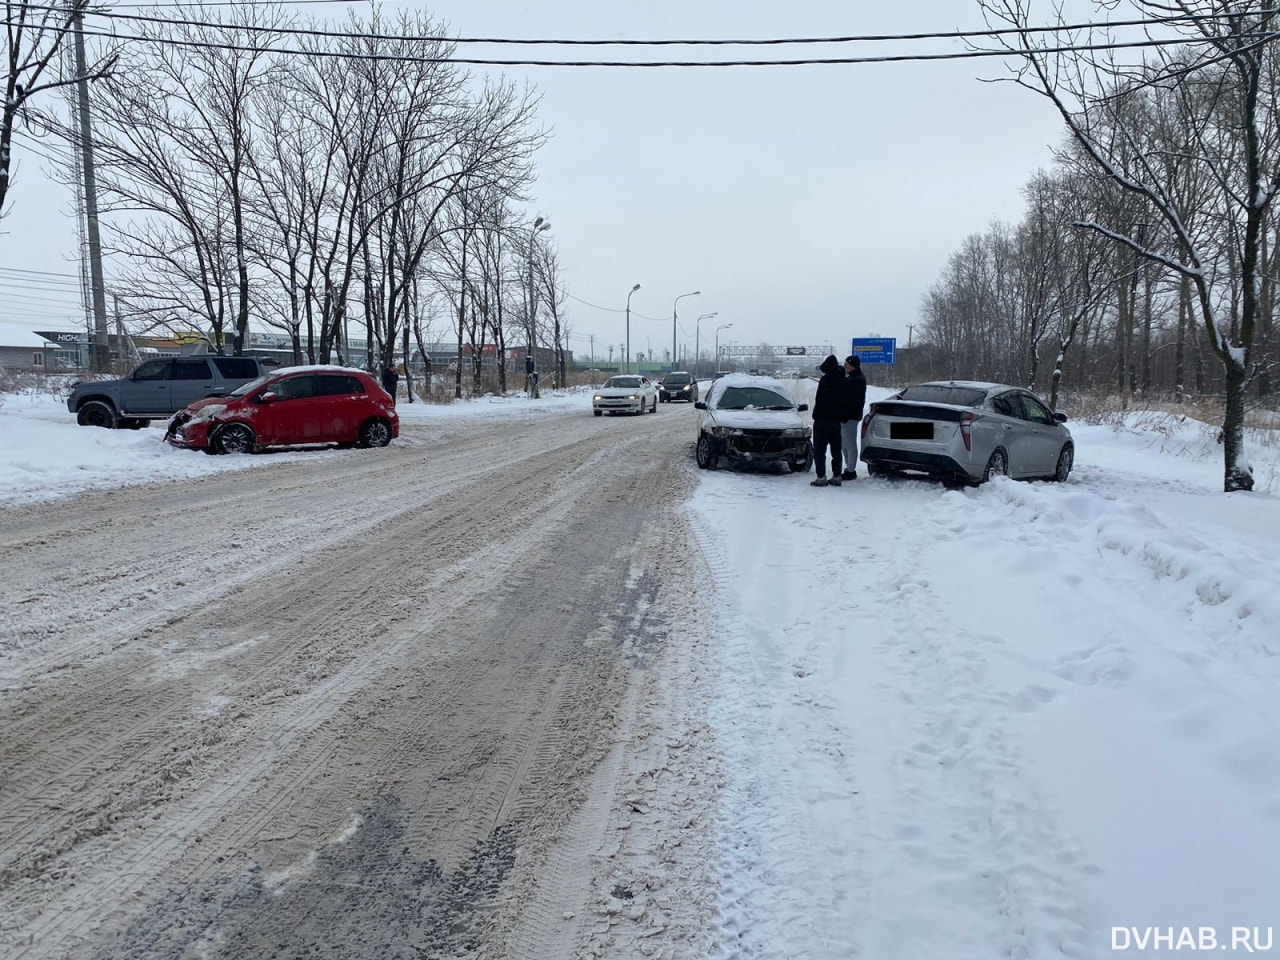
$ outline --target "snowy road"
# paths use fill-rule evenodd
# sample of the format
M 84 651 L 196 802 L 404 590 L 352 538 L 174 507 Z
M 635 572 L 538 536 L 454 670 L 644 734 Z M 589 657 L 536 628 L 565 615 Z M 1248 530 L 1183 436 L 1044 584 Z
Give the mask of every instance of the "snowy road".
M 688 717 L 697 675 L 665 660 L 661 651 L 705 632 L 693 602 L 691 537 L 675 506 L 688 496 L 688 417 L 665 409 L 658 417 L 593 419 L 585 410 L 526 419 L 408 423 L 402 442 L 386 450 L 290 455 L 276 465 L 0 511 L 0 569 L 5 571 L 0 643 L 0 954 L 14 958 L 172 958 L 513 956 L 560 958 L 608 929 L 610 902 L 658 931 L 705 930 L 709 905 L 711 824 L 663 828 L 663 810 L 706 806 L 711 787 L 689 772 L 659 777 L 683 745 L 672 741 L 666 712 Z M 661 891 L 614 875 L 597 854 L 623 832 L 636 870 L 663 856 L 663 836 L 680 834 L 696 864 L 683 881 L 666 870 Z M 628 816 L 654 807 L 649 828 L 628 832 Z

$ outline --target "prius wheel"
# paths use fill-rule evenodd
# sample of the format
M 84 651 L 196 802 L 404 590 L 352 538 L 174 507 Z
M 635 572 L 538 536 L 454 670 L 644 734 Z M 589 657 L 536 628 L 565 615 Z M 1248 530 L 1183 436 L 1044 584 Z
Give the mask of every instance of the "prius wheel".
M 256 441 L 254 433 L 248 426 L 238 423 L 234 423 L 221 426 L 212 438 L 212 444 L 218 452 L 226 454 L 238 454 L 251 453 L 254 449 Z
M 359 433 L 359 445 L 363 447 L 385 447 L 391 442 L 391 428 L 389 422 L 381 418 L 375 418 L 365 422 L 361 427 Z
M 696 461 L 699 468 L 706 470 L 715 470 L 718 465 L 718 457 L 714 449 L 711 439 L 705 434 L 701 434 L 698 439 L 696 447 Z
M 1073 450 L 1072 446 L 1068 444 L 1063 447 L 1060 453 L 1057 463 L 1055 471 L 1051 479 L 1056 482 L 1066 482 L 1068 478 L 1073 465 Z
M 985 468 L 983 478 L 983 482 L 987 482 L 996 476 L 1008 476 L 1008 466 L 1006 456 L 1002 449 L 997 449 L 992 454 Z
M 656 414 L 658 409 L 658 402 L 655 396 L 655 398 L 650 409 L 650 413 Z

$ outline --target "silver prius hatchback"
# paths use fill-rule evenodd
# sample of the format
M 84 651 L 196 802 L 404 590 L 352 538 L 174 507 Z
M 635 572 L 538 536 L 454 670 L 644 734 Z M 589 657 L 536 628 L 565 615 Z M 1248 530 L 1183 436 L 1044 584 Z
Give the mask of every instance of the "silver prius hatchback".
M 922 472 L 952 482 L 981 483 L 999 474 L 1018 479 L 1067 480 L 1074 461 L 1074 445 L 1063 414 L 1053 412 L 1030 391 L 1003 384 L 962 381 L 938 381 L 910 386 L 887 399 L 871 404 L 861 427 L 861 458 L 872 476 L 904 471 Z

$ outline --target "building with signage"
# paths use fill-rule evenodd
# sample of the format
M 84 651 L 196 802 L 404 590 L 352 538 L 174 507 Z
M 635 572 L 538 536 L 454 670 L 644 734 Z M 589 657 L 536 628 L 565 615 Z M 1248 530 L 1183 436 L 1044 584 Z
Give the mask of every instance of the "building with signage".
M 86 369 L 90 366 L 92 358 L 92 342 L 86 330 L 64 330 L 35 331 L 38 335 L 55 345 L 53 369 L 69 370 Z M 151 349 L 144 350 L 141 345 L 147 338 L 122 338 L 112 333 L 108 337 L 111 362 L 138 360 L 144 355 L 149 356 L 158 355 L 158 351 Z
M 56 369 L 56 345 L 38 333 L 18 324 L 8 323 L 0 323 L 0 368 L 8 370 L 16 370 L 41 372 Z

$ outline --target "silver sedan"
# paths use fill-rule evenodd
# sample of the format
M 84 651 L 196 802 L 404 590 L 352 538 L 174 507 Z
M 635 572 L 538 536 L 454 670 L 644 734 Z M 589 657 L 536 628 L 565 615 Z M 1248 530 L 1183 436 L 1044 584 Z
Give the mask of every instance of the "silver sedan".
M 943 381 L 913 385 L 884 400 L 871 404 L 861 428 L 861 458 L 872 476 L 902 471 L 923 472 L 945 480 L 979 484 L 999 474 L 1018 479 L 1040 478 L 1066 482 L 1074 461 L 1074 444 L 1063 414 L 1053 412 L 1031 392 L 1005 384 L 963 381 Z

